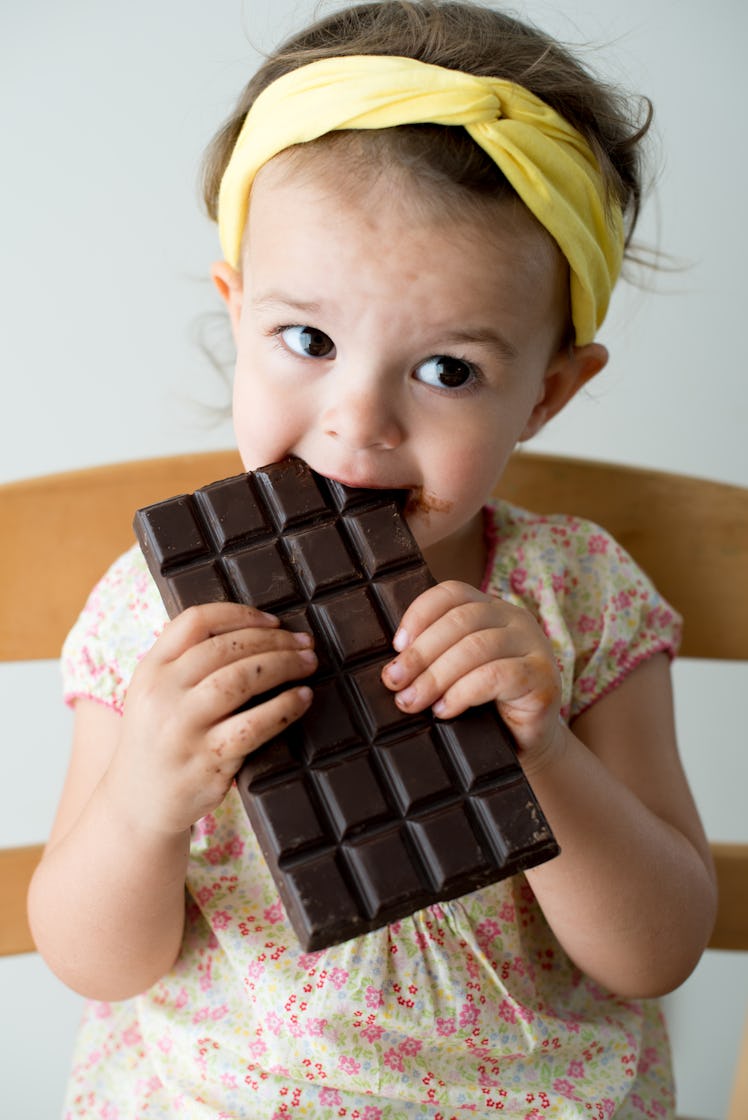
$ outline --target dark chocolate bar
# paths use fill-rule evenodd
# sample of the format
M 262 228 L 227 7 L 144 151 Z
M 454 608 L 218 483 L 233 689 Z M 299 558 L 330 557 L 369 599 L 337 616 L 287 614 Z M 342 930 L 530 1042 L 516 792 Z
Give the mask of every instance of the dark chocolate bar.
M 315 693 L 309 712 L 281 735 L 248 756 L 237 777 L 239 793 L 299 941 L 306 950 L 324 948 L 406 916 L 423 907 L 461 895 L 549 859 L 559 852 L 557 844 L 518 762 L 511 736 L 492 703 L 474 708 L 455 719 L 439 720 L 430 713 L 402 714 L 379 674 L 394 654 L 390 641 L 408 604 L 434 582 L 403 515 L 405 492 L 349 488 L 320 476 L 299 459 L 289 459 L 138 510 L 133 526 L 170 617 L 191 605 L 213 600 L 240 601 L 277 614 L 285 627 L 313 634 L 320 667 L 308 681 Z

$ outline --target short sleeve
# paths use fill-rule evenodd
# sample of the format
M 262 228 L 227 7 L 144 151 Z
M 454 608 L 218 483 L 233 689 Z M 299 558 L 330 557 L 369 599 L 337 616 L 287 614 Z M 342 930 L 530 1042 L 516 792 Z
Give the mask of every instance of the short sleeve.
M 167 617 L 139 547 L 134 546 L 114 563 L 92 591 L 78 619 L 65 640 L 61 656 L 64 700 L 71 705 L 79 698 L 94 699 L 118 711 L 122 710 L 128 685 L 136 665 L 152 645 L 165 624 Z
M 631 557 L 603 528 L 591 522 L 563 515 L 541 516 L 501 503 L 487 510 L 492 553 L 486 589 L 527 607 L 539 619 L 556 652 L 563 679 L 563 716 L 571 720 L 620 682 L 640 663 L 660 651 L 675 657 L 680 643 L 682 620 Z

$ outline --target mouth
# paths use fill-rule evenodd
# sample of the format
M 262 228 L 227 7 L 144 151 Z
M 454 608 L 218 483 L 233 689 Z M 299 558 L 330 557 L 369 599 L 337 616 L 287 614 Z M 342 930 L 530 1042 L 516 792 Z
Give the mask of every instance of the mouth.
M 333 481 L 350 489 L 388 490 L 400 492 L 404 497 L 402 509 L 406 517 L 418 515 L 428 519 L 431 514 L 444 514 L 450 512 L 454 502 L 441 498 L 427 490 L 424 486 L 419 484 L 385 483 L 361 476 L 355 480 L 335 475 L 323 475 Z
M 421 490 L 418 486 L 405 483 L 392 483 L 373 479 L 369 476 L 362 475 L 356 476 L 346 476 L 321 472 L 322 476 L 347 488 L 356 489 L 399 491 L 409 495 Z
M 419 517 L 428 521 L 433 514 L 441 515 L 448 514 L 452 509 L 455 502 L 440 497 L 421 484 L 387 481 L 363 473 L 353 474 L 336 473 L 320 470 L 309 462 L 310 467 L 323 477 L 349 489 L 385 490 L 399 492 L 402 496 L 400 503 L 403 514 L 408 518 Z

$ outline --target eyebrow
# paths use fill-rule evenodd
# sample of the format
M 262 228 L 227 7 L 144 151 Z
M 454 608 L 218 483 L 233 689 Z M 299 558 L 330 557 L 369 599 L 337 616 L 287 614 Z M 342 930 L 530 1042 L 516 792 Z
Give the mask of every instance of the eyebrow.
M 499 331 L 492 329 L 478 329 L 472 330 L 451 331 L 443 337 L 445 342 L 450 345 L 473 344 L 487 345 L 496 352 L 504 360 L 513 360 L 517 358 L 518 354 L 517 348 Z
M 259 310 L 278 308 L 282 308 L 312 315 L 318 315 L 321 310 L 321 305 L 317 302 L 300 300 L 288 297 L 281 293 L 271 292 L 253 300 L 252 305 Z

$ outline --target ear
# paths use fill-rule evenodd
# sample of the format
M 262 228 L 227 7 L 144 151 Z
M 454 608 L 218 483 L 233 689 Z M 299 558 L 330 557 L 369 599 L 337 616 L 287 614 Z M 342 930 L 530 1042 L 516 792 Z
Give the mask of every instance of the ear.
M 551 362 L 546 372 L 537 401 L 520 437 L 520 441 L 528 440 L 540 431 L 544 425 L 564 407 L 583 386 L 606 366 L 608 359 L 608 350 L 599 343 L 591 343 L 580 347 L 572 347 L 557 354 Z
M 233 334 L 236 340 L 243 301 L 243 281 L 241 273 L 225 261 L 218 261 L 211 267 L 211 277 L 221 297 L 227 306 Z

